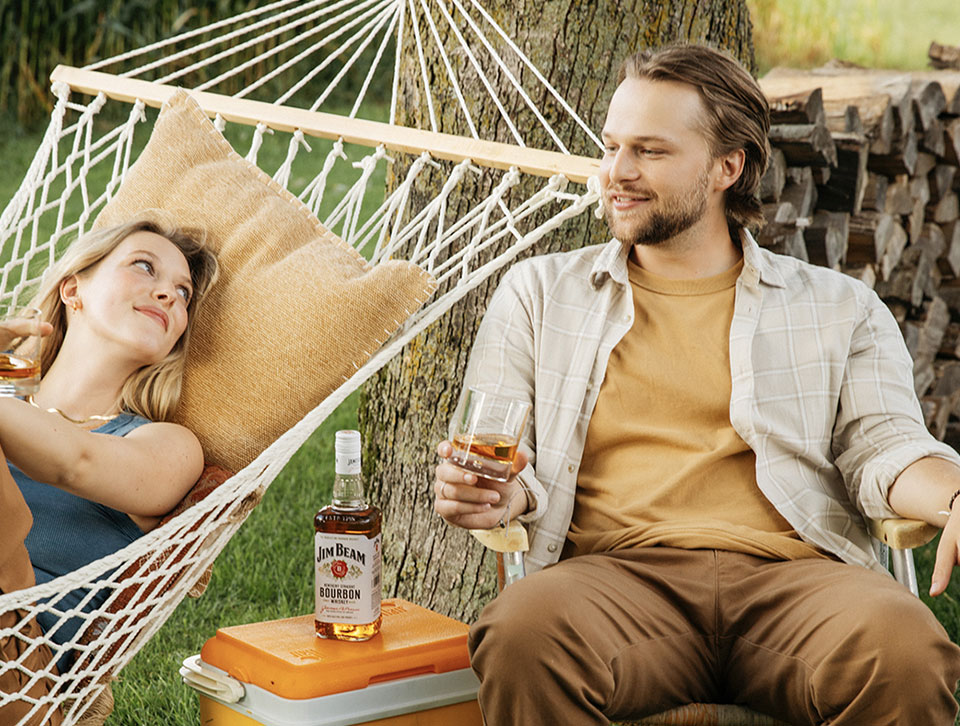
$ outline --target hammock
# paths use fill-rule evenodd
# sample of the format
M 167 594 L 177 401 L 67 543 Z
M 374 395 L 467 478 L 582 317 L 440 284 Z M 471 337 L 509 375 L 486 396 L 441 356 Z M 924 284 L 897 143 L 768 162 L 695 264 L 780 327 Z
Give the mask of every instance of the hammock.
M 135 157 L 134 131 L 148 118 L 145 110 L 169 99 L 175 86 L 187 88 L 220 131 L 235 123 L 255 126 L 246 158 L 255 163 L 266 133 L 288 133 L 288 153 L 272 179 L 298 197 L 324 224 L 377 265 L 392 259 L 408 259 L 437 278 L 438 292 L 336 390 L 209 496 L 121 551 L 46 584 L 0 596 L 0 613 L 22 612 L 20 624 L 0 631 L 0 636 L 25 639 L 25 657 L 42 642 L 52 647 L 55 660 L 68 648 L 77 654 L 72 667 L 63 674 L 28 670 L 22 661 L 0 663 L 0 673 L 15 668 L 34 681 L 50 679 L 50 695 L 0 694 L 0 707 L 18 700 L 31 708 L 20 724 L 59 706 L 70 724 L 79 720 L 118 672 L 151 637 L 205 572 L 280 470 L 312 432 L 350 394 L 453 305 L 545 235 L 597 204 L 596 161 L 572 155 L 545 116 L 576 122 L 581 149 L 600 142 L 477 0 L 438 3 L 425 0 L 283 0 L 82 69 L 60 67 L 54 72 L 52 90 L 56 100 L 46 135 L 17 193 L 0 215 L 0 292 L 15 302 L 61 253 L 69 240 L 89 230 L 98 213 L 117 193 Z M 63 647 L 44 635 L 31 641 L 22 635 L 23 624 L 44 610 L 64 621 L 80 616 L 85 623 Z M 426 97 L 430 129 L 407 129 L 396 125 L 401 73 Z M 470 111 L 469 93 L 489 93 L 514 142 L 490 143 Z M 388 124 L 361 118 L 373 77 L 393 73 Z M 436 132 L 440 89 L 453 96 L 471 137 L 461 138 Z M 90 591 L 79 607 L 106 592 L 106 602 L 89 614 L 40 603 L 82 586 Z M 325 113 L 334 92 L 346 77 L 364 79 L 347 115 Z M 528 149 L 522 130 L 538 123 L 554 143 L 555 150 Z M 355 181 L 345 189 L 329 189 L 330 171 L 340 165 L 352 171 Z M 259 100 L 272 83 L 293 73 L 299 80 L 274 98 Z M 492 74 L 508 79 L 509 104 L 493 90 Z M 468 212 L 453 220 L 447 210 L 460 199 L 474 200 Z M 238 88 L 237 77 L 252 66 L 261 71 L 258 80 Z M 328 153 L 311 152 L 312 136 L 333 140 Z M 463 91 L 454 57 L 469 71 L 472 91 Z M 438 193 L 424 195 L 425 181 L 443 177 Z M 317 74 L 334 76 L 314 97 Z M 393 169 L 395 183 L 388 195 L 382 179 Z M 306 182 L 296 182 L 296 168 L 310 167 Z M 520 187 L 536 191 L 518 200 Z M 476 188 L 492 189 L 478 198 Z

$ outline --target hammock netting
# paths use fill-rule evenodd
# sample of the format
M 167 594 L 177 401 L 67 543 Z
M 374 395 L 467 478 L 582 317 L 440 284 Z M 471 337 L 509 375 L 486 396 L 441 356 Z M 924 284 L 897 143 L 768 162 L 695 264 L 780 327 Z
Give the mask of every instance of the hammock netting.
M 110 681 L 161 626 L 183 597 L 198 583 L 270 483 L 306 439 L 344 399 L 461 298 L 567 220 L 592 210 L 599 198 L 594 182 L 587 183 L 589 163 L 567 149 L 600 146 L 597 138 L 476 0 L 282 0 L 78 70 L 80 78 L 110 79 L 101 90 L 53 75 L 55 105 L 46 134 L 20 187 L 0 216 L 0 297 L 21 300 L 72 239 L 89 230 L 99 211 L 114 196 L 149 132 L 150 99 L 127 98 L 111 89 L 133 79 L 153 88 L 176 86 L 240 100 L 255 99 L 280 109 L 340 110 L 345 118 L 383 120 L 383 138 L 353 143 L 334 133 L 277 132 L 251 117 L 252 132 L 233 134 L 250 142 L 240 153 L 255 164 L 263 142 L 286 143 L 286 157 L 278 169 L 263 169 L 316 213 L 320 221 L 371 260 L 408 259 L 430 272 L 440 284 L 438 292 L 355 374 L 249 464 L 197 504 L 119 552 L 62 577 L 30 589 L 0 595 L 0 613 L 18 612 L 16 625 L 0 630 L 0 637 L 24 640 L 24 657 L 0 664 L 0 673 L 16 668 L 33 682 L 47 678 L 53 687 L 47 697 L 0 693 L 0 707 L 16 700 L 30 705 L 24 724 L 58 707 L 70 723 L 77 723 Z M 470 112 L 469 94 L 488 93 L 513 141 L 499 159 L 456 158 L 436 151 L 450 146 L 437 131 L 437 109 L 452 97 L 472 139 L 490 138 Z M 426 100 L 428 120 L 417 147 L 392 148 L 391 125 L 398 116 L 400 78 Z M 529 172 L 511 160 L 526 158 L 531 124 L 555 144 L 550 154 L 558 173 Z M 67 672 L 30 671 L 23 662 L 41 643 L 50 646 L 56 660 L 68 649 L 77 655 Z M 32 641 L 23 634 L 25 623 L 42 611 L 57 616 L 57 624 Z M 568 120 L 582 138 L 563 140 L 547 121 L 547 116 Z M 59 646 L 50 637 L 75 617 L 83 620 L 75 635 Z M 57 606 L 57 597 L 80 588 L 88 592 L 76 607 Z M 230 138 L 235 124 L 216 114 L 214 124 Z M 352 183 L 330 183 L 331 171 L 344 167 Z M 390 98 L 369 98 L 392 77 Z M 91 612 L 82 612 L 84 605 L 106 595 L 106 601 Z M 469 212 L 449 212 L 462 199 L 468 200 Z M 470 93 L 459 80 L 465 67 L 470 76 Z M 576 171 L 565 175 L 565 158 Z M 507 107 L 522 110 L 512 118 Z

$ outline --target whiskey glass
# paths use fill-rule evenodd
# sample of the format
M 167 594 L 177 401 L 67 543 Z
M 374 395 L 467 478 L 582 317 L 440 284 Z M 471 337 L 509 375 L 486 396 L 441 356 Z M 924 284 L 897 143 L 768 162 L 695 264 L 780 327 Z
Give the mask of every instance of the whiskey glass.
M 531 408 L 531 403 L 483 391 L 470 387 L 463 399 L 455 419 L 452 441 L 453 451 L 449 461 L 466 471 L 491 480 L 505 482 L 510 478 L 519 443 Z
M 42 319 L 42 314 L 40 309 L 4 304 L 0 308 L 0 396 L 8 397 L 33 395 L 38 389 L 40 380 L 40 364 L 41 342 L 40 326 Z

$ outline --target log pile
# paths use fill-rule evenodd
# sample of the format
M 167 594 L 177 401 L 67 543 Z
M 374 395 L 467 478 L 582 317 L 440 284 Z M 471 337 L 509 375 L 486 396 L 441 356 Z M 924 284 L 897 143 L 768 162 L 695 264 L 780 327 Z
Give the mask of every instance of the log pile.
M 951 69 L 960 70 L 960 46 L 947 46 L 932 42 L 928 52 L 931 67 L 938 69 Z
M 939 438 L 960 449 L 960 69 L 907 72 L 866 69 L 837 63 L 811 71 L 776 68 L 759 81 L 771 105 L 771 160 L 760 189 L 766 224 L 757 237 L 762 246 L 851 274 L 875 289 L 896 317 L 915 362 L 914 377 L 928 427 Z M 949 48 L 930 46 L 944 67 L 952 56 Z

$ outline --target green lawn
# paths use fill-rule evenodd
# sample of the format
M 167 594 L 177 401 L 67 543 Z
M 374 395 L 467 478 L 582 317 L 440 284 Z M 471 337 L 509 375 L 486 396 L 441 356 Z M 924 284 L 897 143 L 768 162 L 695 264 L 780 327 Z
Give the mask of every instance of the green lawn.
M 203 598 L 185 600 L 158 633 L 123 672 L 114 687 L 116 706 L 109 726 L 139 726 L 143 724 L 194 726 L 199 722 L 196 695 L 179 681 L 178 669 L 184 658 L 196 653 L 218 627 L 311 613 L 313 605 L 311 557 L 313 513 L 329 500 L 333 474 L 333 433 L 340 428 L 355 428 L 358 394 L 351 395 L 301 448 L 267 492 L 263 500 L 218 559 L 209 588 Z M 18 184 L 23 171 L 28 164 L 40 140 L 39 133 L 25 134 L 14 127 L 0 128 L 0 154 L 11 173 L 0 179 L 0 199 L 10 199 Z M 924 596 L 955 641 L 960 641 L 960 575 L 947 593 L 933 602 Z M 918 552 L 918 567 L 922 591 L 929 582 L 934 552 L 933 544 Z M 282 144 L 264 144 L 261 159 L 265 168 L 272 171 L 282 162 Z M 350 179 L 332 178 L 333 190 L 344 190 Z M 239 150 L 246 149 L 246 138 L 237 140 Z
M 149 724 L 198 725 L 197 699 L 193 691 L 180 683 L 178 670 L 184 658 L 199 652 L 204 642 L 221 626 L 257 622 L 313 612 L 313 575 L 311 554 L 313 546 L 313 514 L 330 499 L 333 477 L 333 443 L 335 430 L 356 427 L 357 394 L 353 394 L 336 410 L 298 452 L 267 491 L 264 498 L 218 558 L 209 587 L 201 598 L 184 600 L 165 625 L 124 671 L 114 689 L 116 709 L 107 723 L 113 726 L 137 726 Z
M 295 455 L 267 491 L 260 505 L 219 556 L 207 593 L 197 600 L 187 599 L 124 671 L 115 685 L 116 708 L 107 724 L 137 726 L 142 724 L 191 725 L 199 722 L 195 693 L 181 684 L 178 671 L 183 659 L 198 652 L 219 626 L 264 621 L 313 611 L 312 520 L 316 510 L 329 502 L 333 478 L 333 444 L 335 430 L 357 427 L 358 392 L 353 394 L 332 414 Z M 9 173 L 0 178 L 0 200 L 3 205 L 13 196 L 43 137 L 42 131 L 26 132 L 0 117 L 0 154 Z M 320 216 L 322 220 L 360 173 L 347 165 L 340 165 L 331 174 Z M 313 159 L 298 158 L 292 169 L 291 189 L 301 189 L 314 173 L 310 169 L 330 148 L 330 142 L 310 138 Z M 289 136 L 267 135 L 258 155 L 260 167 L 272 174 L 283 161 Z M 249 148 L 252 128 L 229 126 L 226 135 L 242 154 Z M 111 167 L 105 163 L 91 172 L 90 188 L 104 189 Z M 56 214 L 50 211 L 41 220 L 41 238 L 53 229 Z M 380 201 L 374 193 L 365 202 L 362 215 L 368 215 Z M 81 210 L 79 195 L 74 193 L 67 208 L 75 215 Z M 368 188 L 382 188 L 383 168 L 382 163 Z M 137 134 L 136 150 L 145 143 L 150 127 L 145 125 Z
M 333 474 L 332 443 L 336 429 L 356 427 L 357 394 L 350 396 L 293 458 L 217 561 L 210 586 L 202 599 L 185 601 L 121 675 L 114 687 L 117 708 L 108 722 L 111 726 L 137 726 L 144 725 L 195 726 L 199 720 L 194 692 L 181 684 L 177 669 L 185 657 L 196 653 L 217 627 L 310 613 L 313 606 L 311 557 L 313 512 L 328 501 Z M 923 0 L 906 10 L 904 4 L 874 0 L 848 3 L 841 0 L 747 0 L 755 17 L 758 60 L 763 71 L 774 65 L 814 66 L 834 55 L 875 66 L 923 68 L 929 40 L 960 45 L 960 15 L 955 0 Z M 7 171 L 0 179 L 0 206 L 11 198 L 41 139 L 40 132 L 27 133 L 0 118 L 0 156 Z M 949 591 L 932 603 L 924 596 L 954 640 L 960 642 L 960 579 L 957 575 Z M 282 161 L 286 139 L 268 137 L 261 153 L 261 166 L 272 173 Z M 934 553 L 934 544 L 920 550 L 917 562 L 922 591 L 928 586 Z M 331 179 L 331 199 L 347 188 L 351 179 L 340 176 Z M 303 185 L 295 180 L 307 174 L 304 160 L 294 165 L 294 189 Z M 231 132 L 242 154 L 249 130 Z M 316 154 L 326 149 L 325 142 L 310 140 Z

